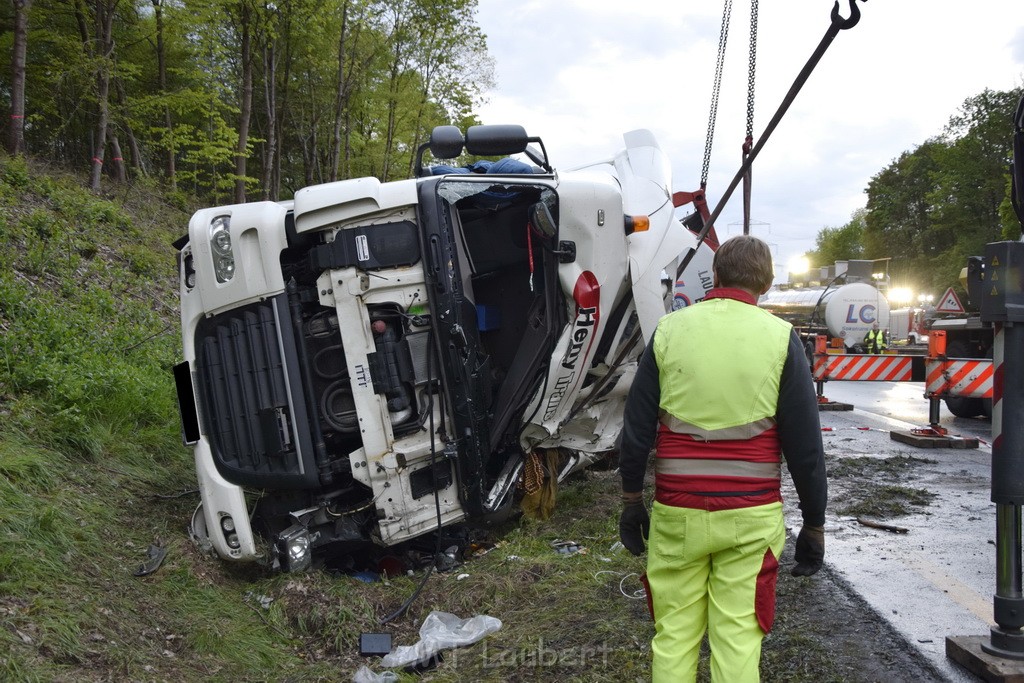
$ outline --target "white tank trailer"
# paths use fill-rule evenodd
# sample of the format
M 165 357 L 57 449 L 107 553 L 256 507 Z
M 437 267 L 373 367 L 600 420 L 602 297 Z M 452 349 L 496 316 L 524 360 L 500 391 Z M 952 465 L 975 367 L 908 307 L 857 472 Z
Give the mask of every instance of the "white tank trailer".
M 831 340 L 840 338 L 849 352 L 863 352 L 863 338 L 877 321 L 881 329 L 888 329 L 890 322 L 890 306 L 884 294 L 872 285 L 865 282 L 856 282 L 837 286 L 819 286 L 784 288 L 774 287 L 760 298 L 758 305 L 793 324 L 797 331 L 806 342 L 813 342 L 813 337 L 824 334 Z

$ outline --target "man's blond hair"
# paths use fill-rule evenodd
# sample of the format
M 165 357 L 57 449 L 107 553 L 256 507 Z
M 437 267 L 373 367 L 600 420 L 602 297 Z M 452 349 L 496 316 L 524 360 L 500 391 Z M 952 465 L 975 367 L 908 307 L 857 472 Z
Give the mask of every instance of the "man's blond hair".
M 774 276 L 771 250 L 767 243 L 753 236 L 744 235 L 731 238 L 721 244 L 713 259 L 713 270 L 718 279 L 718 286 L 727 287 L 739 287 L 750 291 L 757 295 L 762 294 L 771 286 Z

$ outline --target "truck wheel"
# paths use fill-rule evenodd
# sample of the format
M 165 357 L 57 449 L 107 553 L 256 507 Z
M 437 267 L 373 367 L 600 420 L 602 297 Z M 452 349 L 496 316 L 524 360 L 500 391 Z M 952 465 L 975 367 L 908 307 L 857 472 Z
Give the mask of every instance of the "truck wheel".
M 969 418 L 983 414 L 982 399 L 961 397 L 947 397 L 944 400 L 949 411 L 955 416 Z
M 983 399 L 964 397 L 948 397 L 944 400 L 949 411 L 955 416 L 969 418 L 984 414 Z M 960 340 L 952 342 L 948 345 L 946 355 L 950 358 L 970 358 L 974 356 L 969 345 Z

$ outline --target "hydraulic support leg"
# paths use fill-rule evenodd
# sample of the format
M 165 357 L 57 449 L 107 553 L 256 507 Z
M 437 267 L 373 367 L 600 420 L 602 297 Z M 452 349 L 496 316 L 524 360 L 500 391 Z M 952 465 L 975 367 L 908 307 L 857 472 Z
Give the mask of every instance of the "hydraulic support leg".
M 990 654 L 1024 661 L 1024 596 L 1022 592 L 1022 523 L 1021 506 L 1024 501 L 1024 394 L 1024 323 L 996 322 L 994 353 L 995 382 L 993 396 L 992 501 L 996 503 L 996 593 L 994 597 L 994 619 L 996 626 L 991 629 L 990 642 L 981 648 Z
M 949 431 L 940 425 L 940 399 L 929 395 L 929 427 L 911 429 L 910 432 L 914 435 L 918 436 L 937 437 L 946 437 Z

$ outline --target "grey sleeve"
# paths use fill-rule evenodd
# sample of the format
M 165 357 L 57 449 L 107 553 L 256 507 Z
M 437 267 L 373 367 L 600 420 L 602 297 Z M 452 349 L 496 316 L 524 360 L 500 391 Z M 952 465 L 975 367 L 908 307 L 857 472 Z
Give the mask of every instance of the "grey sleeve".
M 804 524 L 811 526 L 823 526 L 827 499 L 827 479 L 816 394 L 805 352 L 796 333 L 792 332 L 789 344 L 787 357 L 782 373 L 776 419 L 783 454 L 797 491 Z
M 654 446 L 657 433 L 660 397 L 659 373 L 653 350 L 653 337 L 643 353 L 625 404 L 623 423 L 619 447 L 619 468 L 622 481 L 622 490 L 628 493 L 642 491 L 649 455 Z

